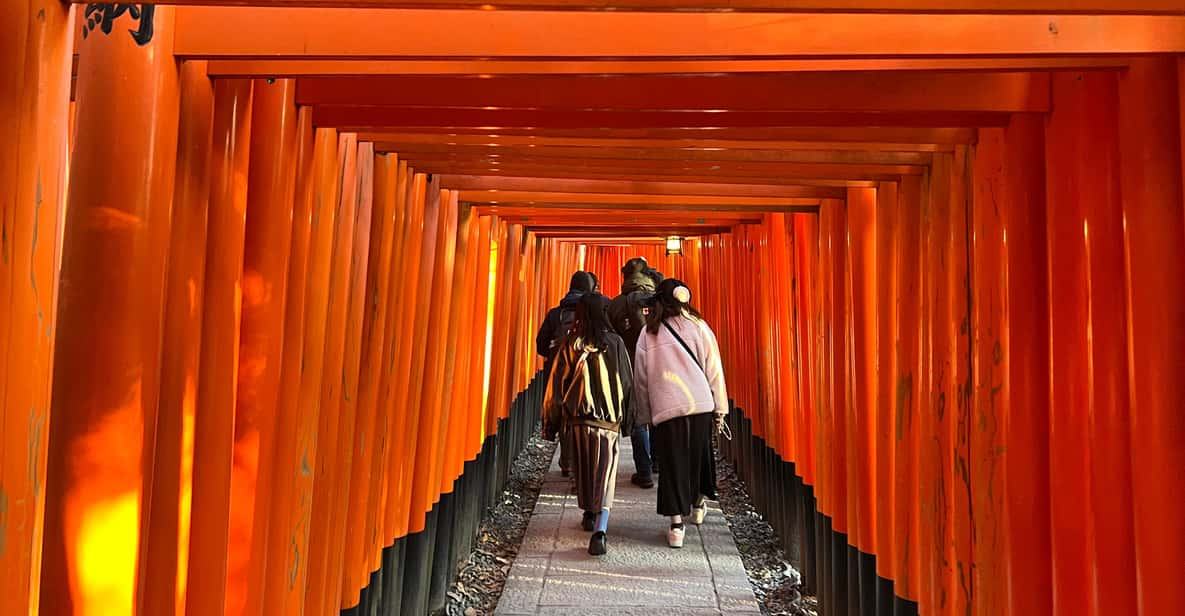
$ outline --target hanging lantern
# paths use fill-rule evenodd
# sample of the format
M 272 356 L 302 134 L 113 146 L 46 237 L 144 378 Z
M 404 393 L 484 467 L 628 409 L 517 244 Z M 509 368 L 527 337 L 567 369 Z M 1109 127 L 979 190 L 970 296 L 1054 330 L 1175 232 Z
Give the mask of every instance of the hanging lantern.
M 677 255 L 682 255 L 682 238 L 675 236 L 667 237 L 666 244 L 666 253 L 668 256 Z

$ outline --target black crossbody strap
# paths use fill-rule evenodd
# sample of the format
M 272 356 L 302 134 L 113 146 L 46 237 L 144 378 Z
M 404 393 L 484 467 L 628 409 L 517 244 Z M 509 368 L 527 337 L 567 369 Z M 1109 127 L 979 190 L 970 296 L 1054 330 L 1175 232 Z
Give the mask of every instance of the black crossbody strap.
M 700 369 L 702 373 L 705 372 L 705 377 L 707 376 L 703 366 L 690 347 L 670 325 L 665 319 L 662 323 L 666 328 L 679 343 L 689 355 Z

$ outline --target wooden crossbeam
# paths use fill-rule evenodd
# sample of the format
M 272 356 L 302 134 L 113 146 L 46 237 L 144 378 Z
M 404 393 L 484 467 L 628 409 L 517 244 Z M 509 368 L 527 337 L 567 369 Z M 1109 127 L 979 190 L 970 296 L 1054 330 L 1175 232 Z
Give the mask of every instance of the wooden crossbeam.
M 625 128 L 596 127 L 570 128 L 430 126 L 411 129 L 397 128 L 354 127 L 358 132 L 371 134 L 382 132 L 410 132 L 448 136 L 479 136 L 493 139 L 509 136 L 537 138 L 652 139 L 720 139 L 756 142 L 773 141 L 803 141 L 859 143 L 884 142 L 949 146 L 974 143 L 977 130 L 966 127 L 905 127 L 883 126 L 818 126 L 708 127 L 690 128 L 682 127 L 647 127 Z
M 995 0 L 506 0 L 493 4 L 477 0 L 168 0 L 171 5 L 217 5 L 271 7 L 442 8 L 512 9 L 518 8 L 584 10 L 607 9 L 645 10 L 710 10 L 714 9 L 795 12 L 912 13 L 999 13 L 1126 14 L 1180 14 L 1185 11 L 1176 0 Z M 69 0 L 81 4 L 87 0 Z
M 1019 57 L 934 58 L 813 58 L 809 59 L 657 60 L 316 60 L 225 59 L 210 62 L 208 74 L 215 77 L 298 77 L 352 75 L 482 75 L 645 74 L 673 75 L 734 73 L 774 73 L 808 71 L 951 71 L 981 72 L 985 71 L 1116 70 L 1128 66 L 1131 58 L 1124 56 L 1079 56 L 1061 57 L 1023 56 Z
M 349 131 L 363 131 L 376 128 L 466 127 L 479 128 L 520 127 L 575 129 L 613 128 L 632 129 L 657 128 L 776 127 L 873 126 L 922 127 L 1002 127 L 1010 114 L 1003 112 L 959 111 L 912 111 L 870 112 L 748 111 L 722 112 L 700 111 L 541 110 L 523 109 L 419 108 L 341 105 L 315 106 L 314 121 L 318 126 L 330 126 Z
M 806 199 L 813 201 L 817 199 L 842 199 L 846 194 L 845 189 L 811 186 L 732 183 L 728 184 L 712 183 L 708 180 L 695 181 L 692 177 L 680 182 L 636 180 L 608 180 L 487 175 L 444 175 L 439 179 L 443 188 L 462 191 L 472 202 L 485 200 L 476 193 L 510 193 L 514 192 L 583 194 L 594 193 L 639 195 L 706 196 L 715 198 L 748 197 L 770 197 L 787 200 Z
M 962 14 L 939 15 L 820 13 L 669 12 L 663 13 L 492 10 L 488 11 L 316 8 L 180 7 L 176 12 L 175 54 L 185 57 L 225 58 L 418 59 L 732 59 L 750 57 L 773 59 L 825 57 L 954 57 L 1024 55 L 1102 55 L 1185 52 L 1185 15 L 1045 15 L 1005 14 L 989 16 Z
M 904 152 L 845 150 L 742 149 L 738 150 L 719 148 L 645 148 L 521 146 L 498 147 L 445 144 L 411 144 L 400 142 L 378 141 L 375 148 L 380 151 L 395 152 L 407 158 L 430 157 L 449 155 L 450 159 L 484 159 L 491 157 L 506 159 L 535 158 L 539 159 L 618 160 L 733 162 L 867 164 L 916 165 L 928 165 L 932 156 L 925 152 Z
M 426 133 L 412 133 L 369 131 L 359 133 L 359 140 L 390 145 L 393 150 L 405 149 L 411 151 L 423 146 L 456 146 L 482 148 L 572 148 L 587 152 L 603 149 L 637 149 L 686 152 L 705 151 L 768 151 L 791 152 L 843 151 L 910 153 L 953 151 L 953 144 L 866 141 L 860 142 L 794 140 L 759 140 L 695 138 L 673 139 L 645 139 L 582 137 L 539 137 L 528 135 L 497 135 Z
M 631 75 L 619 76 L 500 76 L 487 78 L 455 76 L 353 76 L 306 78 L 298 81 L 297 104 L 461 109 L 610 111 L 614 110 L 679 111 L 725 111 L 902 112 L 912 111 L 941 112 L 956 111 L 1043 112 L 1049 110 L 1049 79 L 1046 73 L 1013 72 L 987 73 L 861 72 L 670 76 Z
M 820 200 L 816 198 L 789 198 L 742 196 L 686 195 L 619 193 L 577 193 L 542 191 L 488 190 L 460 190 L 459 201 L 477 204 L 496 205 L 510 204 L 554 208 L 566 207 L 607 209 L 618 208 L 630 209 L 643 208 L 697 211 L 752 211 L 764 208 L 790 208 L 800 206 L 817 206 Z

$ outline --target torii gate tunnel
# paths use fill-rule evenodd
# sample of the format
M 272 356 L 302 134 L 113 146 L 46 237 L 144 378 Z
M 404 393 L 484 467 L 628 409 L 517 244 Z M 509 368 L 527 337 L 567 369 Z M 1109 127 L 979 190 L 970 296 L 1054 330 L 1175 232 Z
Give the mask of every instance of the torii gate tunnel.
M 590 0 L 243 0 L 100 4 L 5 0 L 0 42 L 0 615 L 422 614 L 439 608 L 486 505 L 493 502 L 538 416 L 543 383 L 532 340 L 546 310 L 562 296 L 573 270 L 592 270 L 613 295 L 623 261 L 637 255 L 685 281 L 722 343 L 737 438 L 726 448 L 826 615 L 1161 616 L 1185 613 L 1185 197 L 1185 4 L 1180 0 Z M 667 255 L 663 240 L 683 237 L 681 254 Z

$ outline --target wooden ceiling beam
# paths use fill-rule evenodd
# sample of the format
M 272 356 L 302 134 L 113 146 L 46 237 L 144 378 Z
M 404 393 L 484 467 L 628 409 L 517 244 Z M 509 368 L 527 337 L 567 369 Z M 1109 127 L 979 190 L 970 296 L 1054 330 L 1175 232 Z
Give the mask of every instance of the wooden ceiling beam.
M 671 12 L 664 13 L 490 10 L 208 7 L 187 6 L 177 8 L 174 53 L 182 57 L 222 58 L 395 59 L 736 59 L 755 56 L 763 59 L 884 57 L 1055 56 L 1185 52 L 1185 15 L 1092 15 L 1002 14 L 989 16 L 966 14 Z
M 905 127 L 998 127 L 1005 126 L 1011 114 L 1000 112 L 960 111 L 831 112 L 776 111 L 694 112 L 675 111 L 559 110 L 384 107 L 377 106 L 322 105 L 314 107 L 313 117 L 316 125 L 355 131 L 377 128 L 444 127 L 464 126 L 476 128 L 519 127 L 574 129 L 614 128 L 637 129 L 650 128 L 783 127 L 882 126 Z
M 618 128 L 600 127 L 566 128 L 431 126 L 423 127 L 371 127 L 355 124 L 349 128 L 357 132 L 409 132 L 450 136 L 470 135 L 494 139 L 506 136 L 517 136 L 537 138 L 652 139 L 721 139 L 759 142 L 768 141 L 809 141 L 863 143 L 870 142 L 885 142 L 949 146 L 975 143 L 976 128 L 964 127 L 825 126 L 701 127 L 697 128 L 661 127 Z
M 608 180 L 544 177 L 519 177 L 496 175 L 443 175 L 440 180 L 442 188 L 463 191 L 470 194 L 472 200 L 480 200 L 474 193 L 503 193 L 510 192 L 586 194 L 590 193 L 642 195 L 695 196 L 710 197 L 714 199 L 742 197 L 761 197 L 791 200 L 841 199 L 846 197 L 845 189 L 813 186 L 755 184 L 720 184 L 707 181 L 695 181 L 690 178 L 681 182 L 634 180 Z
M 722 175 L 814 179 L 892 179 L 904 175 L 920 175 L 925 169 L 917 165 L 800 163 L 722 162 L 647 160 L 554 159 L 542 158 L 474 159 L 455 158 L 447 156 L 401 154 L 400 158 L 418 171 L 436 173 L 449 173 L 457 169 L 498 168 L 503 173 L 518 175 L 514 170 L 534 170 L 542 168 L 564 171 L 603 173 L 608 172 L 694 174 L 700 176 Z
M 789 140 L 758 140 L 695 138 L 669 139 L 570 137 L 557 137 L 522 135 L 498 135 L 388 132 L 380 131 L 365 131 L 358 134 L 358 140 L 388 144 L 411 150 L 416 146 L 468 146 L 486 148 L 549 148 L 553 147 L 593 149 L 628 148 L 687 151 L 698 150 L 729 151 L 755 150 L 798 151 L 843 151 L 932 153 L 953 151 L 954 144 L 866 141 L 862 142 Z
M 576 207 L 590 207 L 594 204 L 627 208 L 646 208 L 668 206 L 675 208 L 697 208 L 709 210 L 725 208 L 787 207 L 819 204 L 819 198 L 791 198 L 736 196 L 730 197 L 706 195 L 666 195 L 623 193 L 578 193 L 542 191 L 489 190 L 460 190 L 458 199 L 463 202 L 483 204 L 541 204 L 551 208 L 569 205 Z
M 624 225 L 619 228 L 599 229 L 588 229 L 583 227 L 538 229 L 528 225 L 527 230 L 535 233 L 538 237 L 551 238 L 562 238 L 575 241 L 593 239 L 624 241 L 628 238 L 662 238 L 674 235 L 685 237 L 697 237 L 722 233 L 726 233 L 732 230 L 733 226 L 697 227 L 688 227 L 675 225 L 659 226 Z
M 211 77 L 290 77 L 388 75 L 555 75 L 578 74 L 605 75 L 640 74 L 673 75 L 735 73 L 775 73 L 809 71 L 940 71 L 949 72 L 1089 70 L 1119 70 L 1129 65 L 1131 58 L 1124 56 L 1081 56 L 1059 57 L 1023 56 L 1022 57 L 849 59 L 833 58 L 776 60 L 756 59 L 724 60 L 354 60 L 272 60 L 265 59 L 215 60 L 210 62 L 208 72 Z
M 660 183 L 705 183 L 711 185 L 781 185 L 791 188 L 813 187 L 827 189 L 855 187 L 876 187 L 879 181 L 896 181 L 898 177 L 879 179 L 856 179 L 798 178 L 771 176 L 752 176 L 721 174 L 705 174 L 665 172 L 632 169 L 620 170 L 576 170 L 542 166 L 528 169 L 499 169 L 487 167 L 420 169 L 416 170 L 446 176 L 487 176 L 528 177 L 541 180 L 552 179 L 573 179 L 593 181 L 607 181 L 631 183 L 653 182 Z
M 1048 112 L 1050 101 L 1048 73 L 1014 72 L 988 73 L 954 73 L 861 71 L 832 73 L 817 72 L 696 76 L 662 76 L 640 75 L 608 76 L 496 76 L 487 78 L 458 76 L 358 76 L 302 78 L 298 81 L 296 103 L 310 105 L 337 105 L 396 108 L 427 108 L 549 111 L 554 110 L 607 111 L 617 110 L 738 112 L 795 111 L 824 112 L 924 112 L 977 111 L 1010 112 Z
M 856 164 L 928 165 L 933 157 L 927 152 L 863 151 L 854 149 L 840 150 L 746 149 L 737 150 L 718 148 L 685 148 L 681 149 L 592 147 L 477 146 L 440 144 L 411 144 L 399 142 L 376 141 L 376 151 L 395 152 L 410 159 L 419 156 L 431 157 L 445 155 L 459 159 L 483 159 L 490 157 L 506 159 L 535 158 L 539 159 L 618 160 L 647 160 L 725 162 L 811 163 Z
M 171 5 L 215 5 L 269 7 L 434 8 L 492 8 L 507 9 L 516 8 L 584 10 L 607 9 L 636 10 L 711 10 L 715 9 L 793 12 L 912 13 L 989 13 L 1130 14 L 1181 14 L 1184 10 L 1176 0 L 1018 0 L 507 0 L 493 4 L 478 0 L 168 0 Z M 88 0 L 68 0 L 81 5 Z

